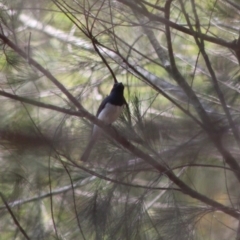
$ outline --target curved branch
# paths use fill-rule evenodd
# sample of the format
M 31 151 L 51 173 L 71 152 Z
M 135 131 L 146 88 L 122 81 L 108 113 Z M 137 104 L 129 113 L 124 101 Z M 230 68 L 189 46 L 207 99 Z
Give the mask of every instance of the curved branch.
M 30 240 L 30 239 L 26 232 L 22 227 L 12 211 L 9 205 L 6 200 L 4 195 L 0 192 L 0 196 L 5 205 L 13 220 L 13 221 L 20 231 L 24 236 L 26 239 Z
M 154 21 L 160 22 L 170 27 L 187 34 L 189 35 L 198 37 L 210 42 L 232 49 L 236 49 L 236 45 L 234 41 L 229 42 L 224 40 L 220 38 L 217 38 L 191 30 L 187 28 L 173 22 L 164 17 L 159 16 L 147 11 L 145 8 L 142 8 L 137 5 L 135 1 L 123 0 L 118 0 L 118 1 L 131 8 L 148 18 L 149 20 Z
M 82 110 L 83 108 L 76 98 L 55 78 L 52 74 L 36 61 L 30 57 L 21 49 L 9 39 L 4 35 L 0 33 L 0 38 L 4 44 L 5 44 L 15 51 L 17 53 L 23 58 L 28 61 L 28 63 L 32 65 L 33 66 L 45 76 L 62 91 L 62 92 L 70 101 L 72 103 L 79 109 L 77 110 Z
M 180 188 L 183 193 L 188 195 L 204 203 L 213 207 L 213 208 L 223 212 L 237 219 L 240 217 L 240 214 L 235 210 L 215 201 L 200 193 L 194 190 L 176 176 L 172 171 L 172 170 L 161 164 L 148 154 L 144 152 L 132 144 L 115 130 L 111 127 L 107 126 L 93 115 L 89 113 L 83 109 L 81 114 L 90 121 L 98 126 L 103 129 L 103 131 L 127 150 L 139 158 L 143 159 L 147 163 L 155 168 L 159 173 L 164 174 L 176 185 Z M 23 99 L 19 97 L 12 98 L 19 101 L 22 100 L 27 103 L 31 104 L 31 102 Z M 92 171 L 77 164 L 75 165 L 92 174 Z M 69 114 L 76 116 L 78 112 L 70 111 Z M 4 96 L 8 97 L 12 97 L 11 94 L 6 95 L 5 93 Z M 4 94 L 0 91 L 0 94 Z

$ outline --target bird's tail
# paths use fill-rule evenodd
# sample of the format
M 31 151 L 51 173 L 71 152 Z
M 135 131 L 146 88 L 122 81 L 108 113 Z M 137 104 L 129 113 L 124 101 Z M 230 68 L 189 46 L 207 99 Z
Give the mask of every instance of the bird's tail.
M 91 139 L 88 144 L 85 150 L 82 155 L 80 160 L 84 162 L 86 162 L 88 159 L 92 149 L 96 141 L 93 139 Z

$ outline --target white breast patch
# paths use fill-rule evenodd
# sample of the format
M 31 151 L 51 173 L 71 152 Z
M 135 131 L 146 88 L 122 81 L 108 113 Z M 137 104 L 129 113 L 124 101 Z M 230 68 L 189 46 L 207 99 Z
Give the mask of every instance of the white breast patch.
M 123 107 L 124 106 L 118 106 L 107 103 L 104 108 L 100 113 L 98 116 L 98 120 L 99 119 L 106 123 L 106 124 L 110 124 L 114 122 L 120 115 L 122 111 Z
M 99 119 L 106 123 L 106 124 L 110 124 L 114 122 L 119 117 L 122 112 L 123 108 L 123 106 L 119 106 L 113 105 L 109 103 L 107 103 L 104 108 L 100 113 L 98 116 L 98 120 Z M 100 134 L 101 130 L 98 126 L 94 125 L 93 131 L 93 135 L 96 137 Z

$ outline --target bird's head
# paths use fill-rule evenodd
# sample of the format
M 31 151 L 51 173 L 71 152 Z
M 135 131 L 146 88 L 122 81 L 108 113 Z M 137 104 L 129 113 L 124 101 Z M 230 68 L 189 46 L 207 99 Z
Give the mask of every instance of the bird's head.
M 120 82 L 118 84 L 118 82 L 114 84 L 112 89 L 111 92 L 112 94 L 112 92 L 123 93 L 124 89 L 124 85 Z

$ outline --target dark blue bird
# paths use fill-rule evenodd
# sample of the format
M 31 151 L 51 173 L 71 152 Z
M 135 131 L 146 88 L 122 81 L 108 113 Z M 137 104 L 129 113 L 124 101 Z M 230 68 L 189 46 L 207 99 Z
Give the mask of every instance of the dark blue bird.
M 100 105 L 97 112 L 97 118 L 101 120 L 106 124 L 110 124 L 114 122 L 120 115 L 122 113 L 123 107 L 126 103 L 126 101 L 124 97 L 124 85 L 121 83 L 115 83 L 110 93 L 110 95 L 105 98 Z M 100 128 L 96 125 L 94 125 L 92 133 L 91 138 L 83 154 L 82 153 L 81 161 L 87 161 L 91 152 L 92 148 L 100 136 L 102 132 L 101 128 Z

